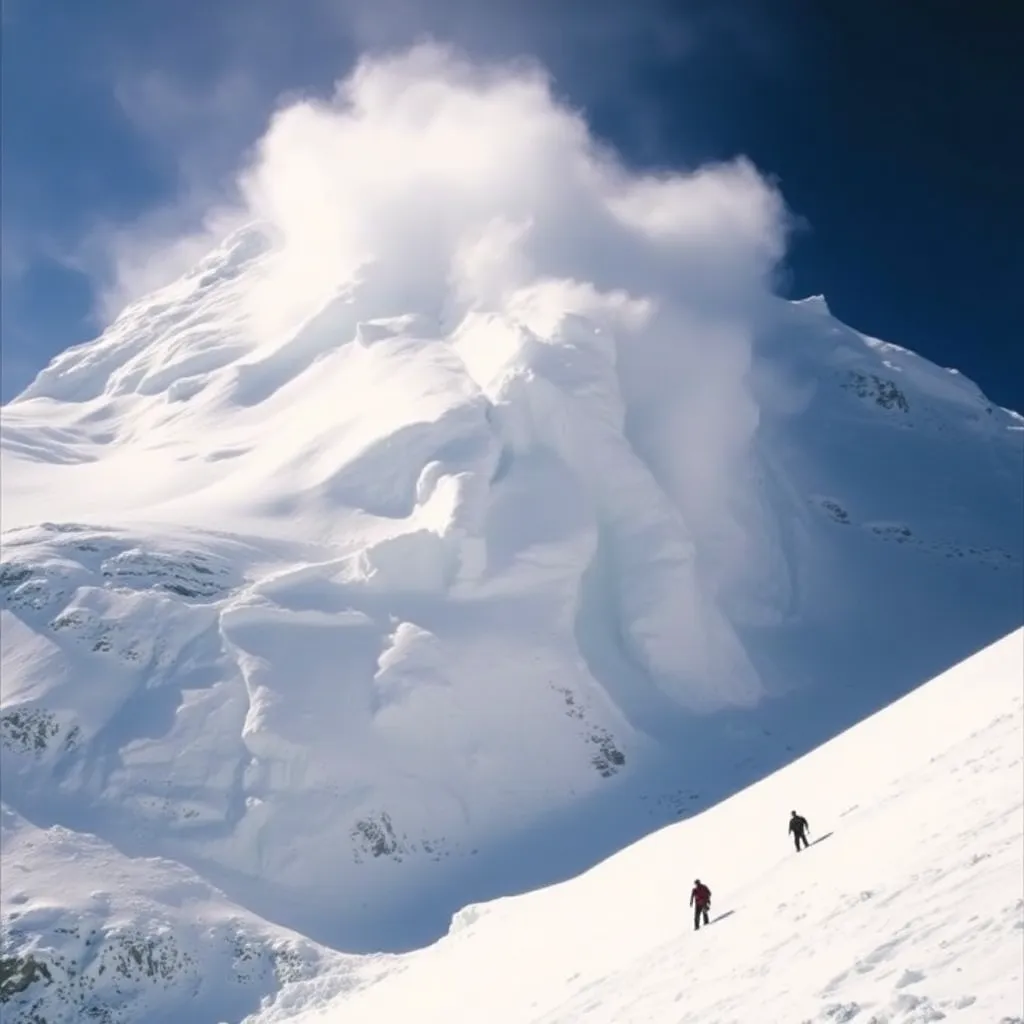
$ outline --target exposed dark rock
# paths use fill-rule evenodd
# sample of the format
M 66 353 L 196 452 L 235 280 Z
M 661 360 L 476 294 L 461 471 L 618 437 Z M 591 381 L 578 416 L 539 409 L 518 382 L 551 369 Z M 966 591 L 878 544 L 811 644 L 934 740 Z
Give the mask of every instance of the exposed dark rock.
M 848 380 L 842 384 L 843 388 L 851 391 L 859 397 L 870 401 L 887 410 L 897 409 L 905 414 L 910 411 L 909 403 L 904 394 L 893 381 L 882 378 L 874 374 L 866 375 L 856 371 L 850 371 Z
M 590 735 L 590 741 L 597 746 L 598 752 L 592 756 L 591 762 L 602 777 L 608 778 L 616 774 L 625 764 L 625 756 L 617 747 L 611 734 L 604 730 L 597 730 Z
M 40 756 L 46 752 L 52 739 L 60 734 L 61 728 L 56 718 L 51 712 L 38 708 L 15 708 L 4 712 L 0 717 L 0 741 L 6 747 L 19 753 Z M 74 741 L 70 733 L 65 743 Z
M 403 850 L 394 832 L 390 816 L 385 812 L 381 812 L 378 816 L 359 820 L 352 829 L 351 835 L 358 848 L 372 857 L 393 856 Z

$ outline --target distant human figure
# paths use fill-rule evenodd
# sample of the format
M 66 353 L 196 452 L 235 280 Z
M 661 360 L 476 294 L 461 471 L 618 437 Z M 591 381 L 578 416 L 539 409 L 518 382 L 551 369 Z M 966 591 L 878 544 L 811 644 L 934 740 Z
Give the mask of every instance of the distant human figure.
M 711 890 L 698 879 L 696 879 L 691 894 L 690 904 L 694 909 L 694 929 L 699 930 L 702 919 L 705 926 L 709 924 L 709 912 L 711 897 Z
M 809 825 L 806 819 L 800 815 L 799 816 L 795 810 L 791 812 L 788 830 L 793 836 L 795 845 L 797 852 L 809 846 L 807 835 Z

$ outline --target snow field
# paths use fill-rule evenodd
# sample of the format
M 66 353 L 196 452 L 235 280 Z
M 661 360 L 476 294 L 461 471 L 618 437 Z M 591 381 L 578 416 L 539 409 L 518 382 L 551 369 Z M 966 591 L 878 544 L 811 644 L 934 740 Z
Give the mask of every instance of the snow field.
M 429 948 L 400 957 L 379 982 L 317 1007 L 318 979 L 295 987 L 311 1007 L 291 1016 L 288 989 L 278 1008 L 251 1017 L 251 1024 L 380 1021 L 459 1024 L 485 1020 L 501 1024 L 725 1024 L 752 1021 L 911 1024 L 942 1020 L 1004 1024 L 1021 1019 L 1024 979 L 1024 630 L 1017 631 L 812 753 L 702 815 L 649 836 L 577 878 L 548 889 L 467 909 L 456 916 L 450 935 Z M 686 899 L 695 874 L 713 888 L 712 927 L 694 934 Z M 813 846 L 797 855 L 784 831 L 791 804 L 810 818 Z

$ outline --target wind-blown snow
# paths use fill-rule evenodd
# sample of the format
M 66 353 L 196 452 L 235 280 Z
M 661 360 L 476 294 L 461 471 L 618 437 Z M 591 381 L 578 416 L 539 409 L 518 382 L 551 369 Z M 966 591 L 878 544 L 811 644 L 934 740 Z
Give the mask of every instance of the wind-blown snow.
M 242 181 L 241 226 L 188 275 L 131 304 L 98 340 L 62 354 L 3 412 L 2 749 L 5 803 L 18 820 L 91 834 L 129 857 L 167 857 L 248 911 L 346 951 L 407 948 L 438 936 L 458 906 L 565 877 L 658 825 L 731 794 L 1022 622 L 1022 418 L 990 404 L 969 380 L 839 324 L 819 298 L 790 304 L 769 293 L 785 230 L 781 200 L 745 162 L 653 178 L 625 170 L 532 72 L 476 68 L 430 48 L 363 65 L 331 104 L 301 103 L 279 113 Z
M 621 1024 L 753 1021 L 910 1024 L 947 1020 L 972 1024 L 1018 1024 L 1024 1017 L 1024 721 L 1024 631 L 1018 630 L 850 731 L 710 811 L 648 837 L 577 878 L 530 894 L 466 908 L 454 917 L 448 936 L 427 949 L 400 957 L 383 972 L 373 960 L 374 981 L 338 996 L 330 973 L 288 988 L 275 1009 L 251 1017 L 251 1024 L 320 1024 L 492 1022 L 496 1024 Z M 712 925 L 694 934 L 687 899 L 694 874 L 712 888 Z M 795 854 L 785 833 L 793 804 L 811 821 L 811 848 Z M 289 1006 L 301 998 L 309 1003 L 303 1013 Z

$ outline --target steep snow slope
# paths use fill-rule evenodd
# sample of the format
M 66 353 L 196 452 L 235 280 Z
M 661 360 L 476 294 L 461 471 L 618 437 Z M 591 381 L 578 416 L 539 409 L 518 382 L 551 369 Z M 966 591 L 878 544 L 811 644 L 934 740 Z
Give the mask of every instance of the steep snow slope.
M 728 415 L 746 419 L 728 451 L 704 449 L 701 381 L 689 384 L 660 328 L 580 315 L 562 286 L 541 286 L 500 314 L 470 313 L 445 334 L 416 317 L 354 323 L 345 302 L 279 349 L 245 355 L 222 311 L 262 252 L 246 231 L 207 264 L 205 289 L 191 281 L 130 309 L 99 342 L 65 354 L 3 413 L 3 711 L 5 800 L 34 819 L 97 831 L 128 851 L 179 858 L 256 912 L 353 949 L 425 941 L 460 902 L 550 880 L 669 818 L 727 794 L 1021 621 L 1021 424 L 961 378 L 839 325 L 818 302 L 768 304 L 759 314 L 747 395 Z M 662 348 L 667 381 L 638 379 L 633 344 Z M 547 837 L 543 857 L 528 855 L 535 826 Z
M 565 877 L 652 828 L 736 791 L 1022 622 L 1022 418 L 991 405 L 969 380 L 838 324 L 819 298 L 793 304 L 771 296 L 767 283 L 781 252 L 781 200 L 744 161 L 677 175 L 635 175 L 602 151 L 542 82 L 456 65 L 427 50 L 359 70 L 339 105 L 297 104 L 276 118 L 242 187 L 245 222 L 188 274 L 126 308 L 99 339 L 60 355 L 2 414 L 1 751 L 5 803 L 28 821 L 92 834 L 127 855 L 171 858 L 252 912 L 346 951 L 407 948 L 438 936 L 457 906 Z
M 637 380 L 630 344 L 667 345 L 659 330 L 578 314 L 562 286 L 542 286 L 500 315 L 471 313 L 445 334 L 418 318 L 355 323 L 334 309 L 331 329 L 306 327 L 282 350 L 241 357 L 222 310 L 260 250 L 246 232 L 206 267 L 207 287 L 186 283 L 128 311 L 99 342 L 64 355 L 4 412 L 3 704 L 5 800 L 34 819 L 98 832 L 129 851 L 179 858 L 254 911 L 349 949 L 425 941 L 460 902 L 548 881 L 667 819 L 732 792 L 1021 620 L 1021 423 L 958 376 L 840 326 L 818 302 L 770 304 L 759 312 L 748 395 L 729 415 L 748 418 L 727 450 L 704 450 L 702 390 L 663 354 L 669 381 Z M 530 851 L 534 827 L 547 837 L 543 859 L 507 845 L 514 836 Z M 189 337 L 208 340 L 199 369 Z
M 793 764 L 713 809 L 648 837 L 577 878 L 551 888 L 461 910 L 446 937 L 427 949 L 399 957 L 370 984 L 342 996 L 330 974 L 288 988 L 275 1008 L 251 1017 L 251 1024 L 458 1023 L 483 1020 L 497 1024 L 728 1024 L 753 1021 L 912 1024 L 943 1020 L 965 1024 L 1020 1024 L 1024 1017 L 1024 634 L 1020 629 Z M 712 924 L 694 935 L 686 899 L 694 874 L 713 889 Z M 785 833 L 792 804 L 811 820 L 813 846 L 796 855 Z M 288 1009 L 290 999 L 310 1001 L 304 1013 Z

